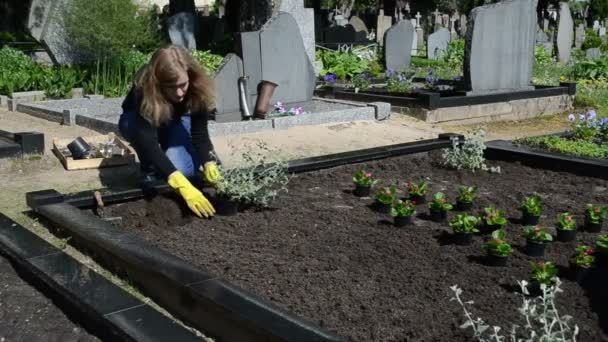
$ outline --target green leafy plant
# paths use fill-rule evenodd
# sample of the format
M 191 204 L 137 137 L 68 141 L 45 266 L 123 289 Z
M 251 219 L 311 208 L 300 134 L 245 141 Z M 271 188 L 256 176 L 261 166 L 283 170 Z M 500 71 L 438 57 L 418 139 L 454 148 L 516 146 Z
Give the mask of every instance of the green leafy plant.
M 371 75 L 367 72 L 363 72 L 352 79 L 353 86 L 354 86 L 356 91 L 361 90 L 366 90 L 370 87 L 370 83 Z
M 457 214 L 449 224 L 452 228 L 455 233 L 475 233 L 480 231 L 475 227 L 479 224 L 480 220 L 478 217 L 462 213 L 464 214 Z
M 457 39 L 449 42 L 448 46 L 441 54 L 440 59 L 450 66 L 455 67 L 462 67 L 464 62 L 465 48 L 465 43 L 464 39 Z
M 591 247 L 586 245 L 581 245 L 576 248 L 576 255 L 571 259 L 571 263 L 581 268 L 590 268 L 594 266 L 596 258 L 594 254 L 595 254 L 595 250 Z
M 460 186 L 458 189 L 458 195 L 457 200 L 460 202 L 468 203 L 472 203 L 478 190 L 478 188 L 474 186 L 473 187 L 467 186 Z
M 563 230 L 575 230 L 577 226 L 576 225 L 576 221 L 571 213 L 567 212 L 563 213 L 558 216 L 559 221 L 558 224 L 558 229 Z
M 512 252 L 512 246 L 505 241 L 506 233 L 504 229 L 499 229 L 492 232 L 492 238 L 485 244 L 485 248 L 491 255 L 504 257 L 509 256 Z
M 522 236 L 528 240 L 528 241 L 532 241 L 538 243 L 543 243 L 552 241 L 553 239 L 551 235 L 543 230 L 543 228 L 539 225 L 534 226 L 526 226 L 522 227 Z
M 430 202 L 428 204 L 428 208 L 433 211 L 439 211 L 446 212 L 450 210 L 452 210 L 453 206 L 449 203 L 448 202 L 445 194 L 441 192 L 437 192 L 434 196 L 434 199 Z
M 392 217 L 399 217 L 412 216 L 416 214 L 416 209 L 415 205 L 416 205 L 415 201 L 405 200 L 407 201 L 398 200 L 393 206 L 391 209 L 391 213 L 390 213 Z
M 392 204 L 395 200 L 396 190 L 397 192 L 396 186 L 392 185 L 394 186 L 386 187 L 381 187 L 378 191 L 375 198 L 379 202 L 383 204 Z
M 603 254 L 608 255 L 608 235 L 604 235 L 599 237 L 596 243 L 596 248 L 599 253 Z
M 486 224 L 486 225 L 493 226 L 501 226 L 501 227 L 507 224 L 506 214 L 504 210 L 499 210 L 493 207 L 487 207 L 489 208 L 484 208 L 484 215 L 485 213 L 484 220 Z
M 411 91 L 413 83 L 414 73 L 410 73 L 400 72 L 393 69 L 389 69 L 386 74 L 386 78 L 387 82 L 386 90 L 391 93 L 407 93 Z
M 599 48 L 603 43 L 602 39 L 599 36 L 593 29 L 587 29 L 585 32 L 585 39 L 581 48 L 582 50 L 586 50 L 592 48 Z
M 461 142 L 457 139 L 452 139 L 452 147 L 442 150 L 443 165 L 449 168 L 460 170 L 462 169 L 473 170 L 473 171 L 479 169 L 500 172 L 500 169 L 489 169 L 485 164 L 484 151 L 486 147 L 485 144 L 485 131 L 481 128 L 475 128 L 467 133 L 465 141 Z
M 43 88 L 47 97 L 54 98 L 64 98 L 69 96 L 73 88 L 82 83 L 85 76 L 84 73 L 77 69 L 68 67 L 59 66 L 54 68 L 52 74 L 47 78 Z
M 550 286 L 554 284 L 557 278 L 558 270 L 555 264 L 551 262 L 536 262 L 530 261 L 531 267 L 532 265 L 531 278 L 532 280 L 539 284 L 544 284 Z
M 426 195 L 427 191 L 427 182 L 423 181 L 417 184 L 410 181 L 408 183 L 408 193 L 410 196 L 417 197 L 423 197 Z
M 274 198 L 282 191 L 287 191 L 287 185 L 289 178 L 287 171 L 287 163 L 271 157 L 270 149 L 264 142 L 259 142 L 255 145 L 243 152 L 240 160 L 238 160 L 232 168 L 227 168 L 222 165 L 218 166 L 222 175 L 216 186 L 218 195 L 229 199 L 239 201 L 261 207 L 268 207 Z
M 367 172 L 363 170 L 360 170 L 354 174 L 352 178 L 354 183 L 357 185 L 364 186 L 371 186 L 376 183 L 376 179 L 375 181 L 371 172 Z
M 192 50 L 191 52 L 192 56 L 199 64 L 202 67 L 211 75 L 215 73 L 223 61 L 223 56 L 215 54 L 208 50 Z
M 552 152 L 556 152 L 578 156 L 601 159 L 608 158 L 608 144 L 603 145 L 599 145 L 592 142 L 578 141 L 573 141 L 565 139 L 561 137 L 553 136 L 543 136 L 539 137 L 518 138 L 514 141 L 516 144 L 525 145 Z
M 548 65 L 554 63 L 554 59 L 550 53 L 548 53 L 544 46 L 536 46 L 535 49 L 535 66 L 538 67 L 543 67 Z
M 368 61 L 359 57 L 355 54 L 351 52 L 344 52 L 325 50 L 317 51 L 317 57 L 323 64 L 323 68 L 320 73 L 321 76 L 331 73 L 336 74 L 339 79 L 343 79 L 352 78 L 360 74 L 368 69 L 369 65 Z
M 540 216 L 543 208 L 541 196 L 536 195 L 528 197 L 525 197 L 522 203 L 522 207 L 521 208 L 524 213 L 530 216 Z
M 601 222 L 606 218 L 608 211 L 606 207 L 597 206 L 592 204 L 587 204 L 587 207 L 585 213 L 585 219 L 587 223 L 595 224 L 599 224 Z

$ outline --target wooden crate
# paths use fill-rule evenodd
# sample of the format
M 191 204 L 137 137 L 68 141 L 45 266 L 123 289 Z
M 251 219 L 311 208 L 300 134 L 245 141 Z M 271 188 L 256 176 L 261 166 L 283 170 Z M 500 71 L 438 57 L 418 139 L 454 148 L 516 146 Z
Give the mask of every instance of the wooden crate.
M 116 136 L 114 140 L 117 145 L 124 149 L 124 156 L 113 156 L 109 158 L 94 158 L 74 160 L 72 157 L 67 145 L 75 139 L 62 139 L 54 138 L 52 150 L 62 163 L 66 170 L 77 170 L 101 168 L 131 164 L 135 162 L 135 155 L 125 142 Z M 88 136 L 82 137 L 91 147 L 96 148 L 99 144 L 108 140 L 108 135 L 98 135 L 96 136 Z

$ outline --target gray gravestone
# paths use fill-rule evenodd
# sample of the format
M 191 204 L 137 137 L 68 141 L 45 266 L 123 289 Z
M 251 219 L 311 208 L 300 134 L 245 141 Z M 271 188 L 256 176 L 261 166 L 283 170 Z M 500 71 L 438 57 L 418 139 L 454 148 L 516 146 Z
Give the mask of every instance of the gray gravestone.
M 304 0 L 281 0 L 279 11 L 289 13 L 295 20 L 297 22 L 307 55 L 311 64 L 313 64 L 315 60 L 315 17 L 313 8 L 304 8 Z
M 240 38 L 241 56 L 243 63 L 244 74 L 249 78 L 248 82 L 249 104 L 254 107 L 257 96 L 257 85 L 262 81 L 262 67 L 260 45 L 260 36 L 259 31 L 255 31 L 251 32 L 242 32 L 239 34 Z
M 413 37 L 412 43 L 411 56 L 417 56 L 418 52 L 418 38 L 417 34 L 414 34 Z M 415 28 L 416 26 L 416 21 L 415 19 L 411 19 L 412 26 Z
M 603 27 L 603 26 L 599 28 L 599 32 L 598 33 L 599 37 L 605 37 L 606 35 L 606 27 Z
M 542 45 L 545 43 L 549 42 L 549 38 L 547 34 L 542 30 L 539 28 L 538 27 L 535 40 L 537 45 Z
M 189 49 L 196 49 L 195 28 L 196 17 L 193 13 L 181 12 L 169 18 L 167 22 L 169 36 L 171 40 L 172 44 Z
M 585 27 L 583 24 L 579 24 L 576 28 L 575 35 L 575 47 L 579 49 L 581 48 L 585 40 L 586 36 Z
M 446 49 L 450 40 L 450 33 L 446 28 L 442 28 L 430 35 L 429 34 L 427 45 L 427 59 L 438 59 L 442 51 Z
M 525 90 L 534 89 L 531 84 L 532 70 L 534 58 L 534 41 L 536 30 L 536 12 L 537 0 L 506 0 L 499 3 L 474 8 L 470 14 L 465 43 L 465 58 L 464 69 L 465 83 L 472 95 Z
M 31 2 L 27 26 L 29 30 L 32 37 L 38 41 L 42 40 L 43 32 L 48 21 L 51 8 L 55 5 L 56 1 L 50 0 L 34 0 Z
M 49 0 L 47 1 L 35 0 L 31 3 L 28 21 L 28 28 L 32 36 L 44 46 L 50 57 L 55 62 L 61 64 L 68 64 L 77 63 L 83 61 L 83 57 L 77 55 L 70 44 L 70 40 L 64 31 L 60 16 L 65 9 L 65 6 L 69 5 L 70 0 Z
M 417 48 L 419 50 L 423 50 L 424 48 L 425 43 L 424 38 L 424 31 L 422 27 L 421 26 L 417 28 L 416 29 L 416 40 L 418 45 Z
M 600 27 L 600 23 L 599 20 L 594 20 L 593 25 L 593 29 L 596 33 L 598 32 Z
M 217 115 L 233 113 L 240 113 L 239 91 L 238 86 L 238 81 L 243 72 L 243 63 L 240 57 L 234 54 L 228 54 L 225 58 L 215 74 L 214 78 L 216 89 L 216 105 Z M 251 86 L 249 83 L 248 88 Z
M 392 17 L 384 15 L 384 11 L 385 10 L 381 9 L 378 16 L 377 21 L 377 33 L 376 40 L 379 44 L 383 44 L 386 31 L 391 27 L 392 21 Z
M 560 3 L 559 20 L 557 35 L 557 53 L 559 62 L 565 64 L 570 60 L 571 54 L 571 50 L 573 45 L 574 37 L 574 32 L 573 21 L 568 4 L 566 3 Z
M 386 32 L 385 43 L 385 53 L 386 69 L 392 69 L 406 71 L 409 66 L 411 58 L 411 49 L 415 31 L 410 21 L 404 20 L 394 25 Z
M 363 20 L 356 16 L 352 16 L 349 22 L 349 24 L 353 26 L 354 30 L 357 32 L 365 32 L 367 36 L 368 32 L 369 33 L 367 27 L 363 21 Z
M 315 83 L 315 75 L 313 67 L 306 53 L 305 47 L 295 20 L 290 14 L 281 12 L 278 16 L 272 18 L 265 24 L 260 32 L 260 44 L 262 68 L 262 79 L 270 81 L 279 85 L 275 90 L 271 102 L 280 101 L 286 103 L 308 101 L 312 99 Z
M 461 37 L 465 37 L 466 36 L 467 26 L 467 16 L 463 14 L 462 14 L 460 18 L 460 33 Z
M 602 57 L 602 54 L 600 49 L 598 48 L 591 48 L 586 50 L 586 57 L 592 59 L 597 59 Z

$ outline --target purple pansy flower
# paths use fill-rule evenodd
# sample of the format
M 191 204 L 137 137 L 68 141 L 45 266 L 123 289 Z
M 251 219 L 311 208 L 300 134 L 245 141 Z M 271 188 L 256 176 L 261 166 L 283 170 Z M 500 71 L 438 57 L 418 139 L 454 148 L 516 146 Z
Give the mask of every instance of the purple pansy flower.
M 396 70 L 392 68 L 391 68 L 387 71 L 386 78 L 391 78 L 396 72 Z
M 579 120 L 584 121 L 585 121 L 586 117 L 584 114 L 579 114 Z
M 568 121 L 570 122 L 574 122 L 576 119 L 575 115 L 574 114 L 570 114 L 568 117 Z
M 597 115 L 595 111 L 593 110 L 589 110 L 587 114 L 587 118 L 590 119 L 595 119 Z
M 324 81 L 330 83 L 335 83 L 337 78 L 337 75 L 333 73 L 329 73 L 324 76 Z

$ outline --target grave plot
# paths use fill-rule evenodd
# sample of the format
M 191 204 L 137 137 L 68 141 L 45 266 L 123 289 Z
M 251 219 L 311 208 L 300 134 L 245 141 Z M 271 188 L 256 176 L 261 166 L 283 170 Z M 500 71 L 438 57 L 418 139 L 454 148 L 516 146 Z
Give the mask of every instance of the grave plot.
M 0 158 L 20 157 L 24 155 L 38 155 L 44 153 L 44 136 L 42 133 L 34 132 L 18 132 L 14 133 L 6 131 L 0 130 Z
M 449 141 L 440 139 L 320 158 L 292 164 L 292 171 L 299 171 L 290 182 L 288 193 L 280 196 L 268 210 L 247 209 L 234 216 L 218 216 L 210 220 L 192 220 L 178 215 L 172 219 L 160 213 L 175 205 L 169 199 L 142 200 L 140 190 L 106 194 L 108 202 L 124 202 L 105 209 L 124 218 L 121 228 L 104 225 L 90 213 L 77 210 L 93 205 L 88 194 L 47 197 L 46 202 L 64 202 L 39 206 L 36 211 L 69 231 L 88 248 L 130 275 L 153 296 L 162 298 L 165 305 L 194 321 L 200 329 L 225 337 L 238 331 L 254 340 L 279 340 L 289 335 L 291 340 L 336 340 L 379 341 L 407 339 L 422 341 L 444 340 L 470 340 L 470 334 L 458 328 L 463 321 L 460 306 L 449 302 L 451 286 L 456 284 L 464 289 L 466 300 L 475 300 L 474 313 L 490 324 L 500 324 L 509 331 L 511 323 L 524 324 L 516 310 L 521 304 L 521 295 L 517 293 L 517 281 L 530 278 L 530 261 L 552 261 L 558 267 L 564 293 L 558 295 L 556 303 L 561 314 L 571 315 L 580 329 L 579 340 L 605 339 L 608 314 L 601 304 L 606 298 L 602 288 L 608 284 L 607 268 L 598 268 L 592 280 L 579 285 L 570 274 L 569 261 L 579 244 L 595 245 L 599 235 L 580 228 L 574 241 L 548 243 L 543 257 L 529 257 L 522 231 L 521 200 L 536 193 L 543 199 L 543 209 L 539 224 L 553 234 L 560 213 L 570 212 L 582 225 L 586 202 L 604 205 L 608 202 L 607 180 L 546 170 L 542 161 L 530 167 L 507 161 L 491 161 L 490 165 L 501 169 L 501 174 L 448 170 L 438 165 L 438 148 L 450 146 Z M 490 238 L 487 234 L 476 235 L 469 246 L 455 245 L 449 224 L 459 212 L 450 212 L 446 222 L 432 222 L 426 205 L 417 203 L 413 224 L 402 228 L 393 227 L 391 216 L 374 211 L 373 198 L 358 198 L 353 195 L 352 174 L 362 169 L 372 172 L 378 181 L 376 187 L 396 185 L 398 198 L 406 198 L 408 182 L 428 181 L 428 196 L 441 191 L 454 203 L 458 185 L 477 186 L 479 192 L 469 213 L 478 215 L 490 206 L 506 211 L 506 240 L 514 248 L 505 267 L 489 265 L 484 246 Z M 213 322 L 203 322 L 207 314 L 218 311 L 223 314 Z M 232 322 L 230 333 L 217 325 L 226 321 Z M 190 299 L 185 305 L 183 295 Z

